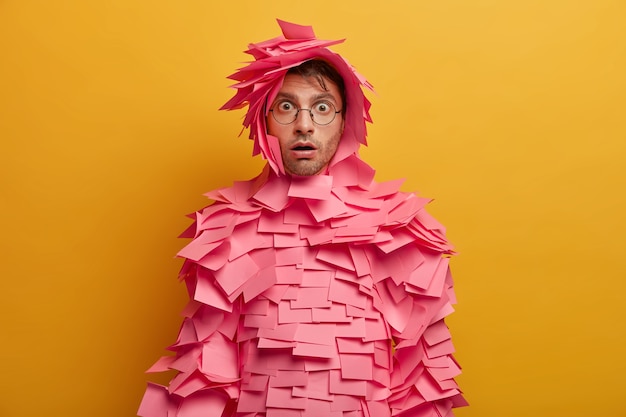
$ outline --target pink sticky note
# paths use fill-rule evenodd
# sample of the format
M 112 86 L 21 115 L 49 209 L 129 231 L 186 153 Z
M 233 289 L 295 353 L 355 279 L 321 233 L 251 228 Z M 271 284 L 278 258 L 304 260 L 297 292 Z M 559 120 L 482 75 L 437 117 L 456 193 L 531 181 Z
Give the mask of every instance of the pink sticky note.
M 324 358 L 320 360 L 310 360 L 305 362 L 305 370 L 309 372 L 326 371 L 332 369 L 339 369 L 341 367 L 338 354 L 333 357 L 328 358 Z
M 194 370 L 198 368 L 198 359 L 200 356 L 203 348 L 199 345 L 193 348 L 184 355 L 178 356 L 174 362 L 172 363 L 171 368 L 179 371 L 185 373 L 190 373 Z
M 331 228 L 316 226 L 300 226 L 300 237 L 307 240 L 311 246 L 320 245 L 332 242 L 335 238 L 336 230 Z
M 207 234 L 206 239 L 202 239 L 202 237 L 199 237 L 198 240 L 194 240 L 187 245 L 181 250 L 178 252 L 177 256 L 190 259 L 196 261 L 201 259 L 217 247 L 222 244 L 222 240 L 218 240 L 213 242 L 203 242 L 203 240 L 208 240 L 210 236 Z
M 438 297 L 442 294 L 446 279 L 446 275 L 448 274 L 449 270 L 449 258 L 441 258 L 434 273 L 431 281 L 426 293 L 426 295 L 430 295 L 434 297 Z
M 378 231 L 378 226 L 364 226 L 360 227 L 356 226 L 347 226 L 338 228 L 337 227 L 336 234 L 337 237 L 342 237 L 351 238 L 354 240 L 359 240 L 359 238 L 365 239 L 369 239 L 375 235 Z M 350 241 L 348 238 L 346 241 Z
M 198 340 L 193 323 L 191 319 L 186 318 L 183 322 L 181 326 L 177 340 L 175 346 L 178 346 L 187 344 L 196 343 Z
M 356 396 L 339 394 L 334 396 L 333 402 L 331 404 L 331 410 L 336 411 L 343 411 L 358 410 L 359 408 L 361 399 Z M 377 417 L 376 415 L 370 414 L 364 414 L 364 417 Z M 359 382 L 357 381 L 349 381 L 352 382 Z
M 357 318 L 357 317 L 373 319 L 377 319 L 380 317 L 380 313 L 374 309 L 371 299 L 368 299 L 365 308 L 359 308 L 354 306 L 346 305 L 346 311 L 349 316 Z
M 196 284 L 196 289 L 194 293 L 194 299 L 200 302 L 225 311 L 232 311 L 233 307 L 232 303 L 226 297 L 222 289 L 215 286 L 213 279 L 203 278 L 199 275 Z
M 377 245 L 382 251 L 386 253 L 390 253 L 394 251 L 399 248 L 414 242 L 415 239 L 413 235 L 405 231 L 399 230 L 400 231 L 391 232 L 393 237 L 392 239 L 387 241 L 378 243 Z
M 288 193 L 289 197 L 311 198 L 309 199 L 324 200 L 330 198 L 333 180 L 333 176 L 321 175 L 317 175 L 309 177 L 301 177 L 293 176 Z
M 226 205 L 217 204 L 213 204 L 196 213 L 195 217 L 198 223 L 198 227 L 202 230 L 210 228 L 220 228 L 228 226 L 231 222 L 234 214 Z
M 272 303 L 268 305 L 266 313 L 262 315 L 256 315 L 248 314 L 250 315 L 245 315 L 243 323 L 245 327 L 249 327 L 270 329 L 274 329 L 277 320 L 278 314 L 278 307 Z
M 293 348 L 297 342 L 289 342 L 263 338 L 258 338 L 258 347 L 265 349 L 284 349 Z
M 233 232 L 232 237 L 229 241 L 231 249 L 228 260 L 232 261 L 240 256 L 249 252 L 257 248 L 265 247 L 267 246 L 266 242 L 272 243 L 272 237 L 261 233 L 257 233 L 257 224 L 251 221 L 250 223 L 240 226 Z
M 455 348 L 452 341 L 449 339 L 434 345 L 426 348 L 426 353 L 429 358 L 432 358 L 441 356 L 450 355 L 455 352 Z
M 267 391 L 247 391 L 243 390 L 245 391 L 241 391 L 240 397 L 237 403 L 237 413 L 258 413 L 266 411 L 266 405 Z M 221 416 L 223 414 L 219 413 L 217 414 L 205 414 L 205 417 L 211 415 L 217 416 Z
M 410 274 L 409 283 L 425 290 L 429 288 L 434 274 L 439 265 L 441 259 L 441 255 L 437 253 L 431 253 L 426 251 L 422 251 L 421 254 L 425 260 Z
M 381 349 L 376 347 L 374 351 L 374 361 L 377 366 L 385 369 L 387 373 L 387 377 L 389 377 L 388 371 L 391 367 L 391 361 L 392 363 L 391 357 L 390 348 Z M 390 340 L 388 343 L 391 344 Z M 388 384 L 384 386 L 388 386 Z
M 365 295 L 371 295 L 371 290 L 373 286 L 373 282 L 370 275 L 355 277 L 353 272 L 341 269 L 336 269 L 335 274 L 335 279 L 340 280 L 353 284 L 357 287 L 360 292 L 364 292 Z
M 287 177 L 280 177 L 273 180 L 274 181 L 269 181 L 254 195 L 253 200 L 257 202 L 261 205 L 269 208 L 273 211 L 278 212 L 284 209 L 289 201 L 289 197 L 287 195 L 289 184 Z
M 255 298 L 260 294 L 273 287 L 277 282 L 277 278 L 275 269 L 271 267 L 267 267 L 262 269 L 251 279 L 246 282 L 243 287 L 244 301 L 247 302 Z
M 204 374 L 211 375 L 213 379 L 222 382 L 231 382 L 239 378 L 239 365 L 237 344 L 227 339 L 220 332 L 215 332 L 212 336 L 205 341 L 203 345 L 202 362 L 200 368 Z
M 267 407 L 285 408 L 294 409 L 306 409 L 306 398 L 301 398 L 292 396 L 292 388 L 269 387 L 267 395 L 267 401 L 266 403 Z
M 314 308 L 311 310 L 312 314 L 312 322 L 329 322 L 333 323 L 346 322 L 351 322 L 353 317 L 348 317 L 346 311 L 346 306 L 339 304 L 334 304 L 329 308 Z
M 330 405 L 332 400 L 324 400 L 311 398 L 309 397 L 307 404 L 307 409 L 303 411 L 302 416 L 300 417 L 317 417 L 321 416 L 330 417 L 359 417 L 359 415 L 354 413 L 344 413 L 340 411 L 332 411 Z
M 302 417 L 303 415 L 303 411 L 301 410 L 294 409 L 276 408 L 270 408 L 266 410 L 266 417 Z
M 293 341 L 298 325 L 289 323 L 290 324 L 284 324 L 278 325 L 273 328 L 260 328 L 258 332 L 258 336 L 261 337 L 278 340 L 289 341 L 289 342 Z
M 277 278 L 276 282 L 279 284 L 287 284 L 300 285 L 303 279 L 304 271 L 298 268 L 294 265 L 286 265 L 282 266 L 276 266 L 274 269 Z
M 205 376 L 200 372 L 195 371 L 188 375 L 178 384 L 171 384 L 170 387 L 171 393 L 181 397 L 188 397 L 192 395 L 196 392 L 201 390 L 207 386 L 207 380 Z M 184 374 L 180 373 L 179 376 L 181 376 Z
M 252 314 L 253 315 L 266 315 L 269 307 L 269 300 L 265 299 L 256 299 L 244 304 L 242 308 L 242 313 L 248 315 Z
M 370 417 L 391 417 L 391 411 L 386 403 L 373 401 L 369 401 L 368 404 L 368 410 L 370 413 Z M 412 417 L 427 417 L 427 415 L 420 416 L 417 414 Z
M 423 336 L 426 342 L 430 347 L 438 343 L 442 342 L 451 338 L 451 336 L 448 328 L 444 321 L 445 320 L 440 320 L 428 326 Z
M 341 375 L 343 379 L 372 380 L 373 359 L 373 355 L 363 354 L 351 354 L 344 353 L 340 354 L 341 367 Z
M 311 398 L 327 401 L 332 401 L 333 396 L 329 391 L 329 374 L 326 372 L 311 372 L 307 374 L 306 383 L 302 386 L 294 386 L 293 395 L 302 397 Z M 311 404 L 307 404 L 307 410 L 310 410 L 316 407 L 311 407 Z M 319 414 L 318 417 L 324 416 L 327 414 Z
M 363 318 L 355 318 L 351 322 L 345 323 L 337 323 L 335 326 L 335 333 L 337 337 L 352 338 L 362 338 L 364 339 L 367 335 L 367 323 L 372 320 L 366 320 Z
M 428 368 L 428 372 L 430 372 L 436 380 L 441 381 L 453 378 L 457 376 L 461 373 L 461 369 L 456 363 L 456 362 L 451 359 L 449 359 L 447 367 L 441 368 Z
M 377 303 L 375 298 L 375 305 L 379 311 L 381 311 L 389 325 L 400 332 L 404 331 L 411 317 L 411 313 L 413 308 L 413 301 L 411 298 L 407 297 L 401 300 L 394 300 L 387 287 L 393 286 L 393 283 L 387 286 L 383 285 L 379 285 L 377 289 L 381 302 Z
M 328 288 L 331 278 L 332 280 L 333 272 L 331 271 L 316 271 L 306 270 L 303 276 L 302 281 L 300 285 L 302 287 L 311 287 Z
M 221 325 L 224 320 L 224 312 L 220 310 L 209 307 L 205 307 L 198 310 L 198 311 L 192 318 L 198 339 L 203 340 L 214 333 Z
M 454 312 L 454 309 L 452 305 L 448 302 L 446 302 L 440 310 L 432 317 L 432 321 L 436 321 L 442 319 L 446 317 Z M 443 296 L 440 298 L 445 299 Z
M 275 234 L 274 237 L 274 246 L 277 248 L 288 248 L 302 246 L 307 246 L 307 241 L 301 238 L 299 234 Z
M 137 414 L 142 417 L 167 417 L 168 411 L 169 394 L 166 387 L 153 383 L 149 383 L 145 392 Z
M 378 210 L 383 206 L 384 201 L 381 197 L 381 199 L 370 198 L 367 192 L 359 192 L 352 190 L 340 188 L 340 189 L 335 188 L 333 192 L 347 204 L 351 206 L 355 206 L 364 209 L 375 209 L 371 213 L 379 213 L 383 215 L 383 219 L 386 219 L 386 211 L 382 210 Z M 375 223 L 379 225 L 383 223 Z
M 304 257 L 304 247 L 290 247 L 286 248 L 279 248 L 275 250 L 276 266 L 286 265 L 298 265 L 302 264 Z
M 312 27 L 308 26 L 300 25 L 292 23 L 277 19 L 279 25 L 285 38 L 290 39 L 315 39 L 316 37 Z
M 210 270 L 214 271 L 219 269 L 227 262 L 228 256 L 230 252 L 230 245 L 226 242 L 222 242 L 217 246 L 209 251 L 207 251 L 206 255 L 197 261 L 198 265 Z
M 296 200 L 293 204 L 286 208 L 284 212 L 284 221 L 289 224 L 304 225 L 314 226 L 318 224 L 318 222 L 313 216 L 308 208 L 306 203 L 301 200 Z
M 184 308 L 181 312 L 181 315 L 184 317 L 191 318 L 198 310 L 200 308 L 205 304 L 209 303 L 205 303 L 199 302 L 192 298 L 188 302 Z M 194 294 L 196 290 L 194 287 Z
M 338 356 L 335 346 L 323 345 L 308 343 L 297 342 L 293 350 L 293 355 L 298 356 L 302 356 L 312 358 L 334 358 Z
M 346 213 L 348 209 L 342 201 L 335 196 L 331 194 L 330 198 L 323 200 L 310 200 L 306 202 L 312 214 L 317 222 L 323 222 L 323 221 Z
M 292 285 L 286 285 L 287 288 L 283 295 L 282 300 L 287 300 L 294 301 L 298 299 L 298 294 L 300 290 L 300 288 L 296 286 Z
M 291 307 L 295 309 L 300 308 L 329 307 L 333 304 L 329 300 L 328 288 L 306 287 L 308 288 L 301 288 L 297 289 L 297 293 L 296 300 L 291 301 Z
M 352 186 L 357 185 L 363 188 L 369 187 L 372 183 L 375 174 L 375 170 L 357 156 L 358 155 L 352 154 L 345 159 L 344 163 L 335 165 L 333 173 L 336 187 L 339 186 Z
M 145 373 L 151 373 L 162 372 L 170 370 L 172 365 L 177 358 L 173 356 L 163 356 L 148 369 Z
M 258 233 L 298 233 L 298 224 L 293 224 L 285 223 L 284 216 L 284 212 L 273 213 L 269 211 L 265 211 L 259 219 L 258 226 Z
M 335 249 L 331 247 L 323 247 L 319 249 L 317 255 L 317 259 L 328 263 L 332 265 L 340 267 L 352 271 L 356 270 L 355 269 L 352 256 L 349 251 Z
M 330 371 L 330 392 L 334 394 L 343 394 L 351 396 L 365 396 L 367 389 L 366 380 L 344 380 L 341 376 L 341 371 L 337 370 L 338 371 Z
M 426 401 L 434 401 L 450 397 L 456 395 L 460 393 L 458 389 L 444 390 L 440 389 L 437 385 L 435 381 L 432 377 L 428 372 L 424 372 L 419 378 L 415 385 L 417 389 Z
M 402 183 L 406 180 L 402 179 L 395 179 L 397 180 L 385 181 L 387 182 L 374 183 L 370 190 L 369 195 L 371 198 L 375 198 L 392 195 L 398 192 Z
M 328 295 L 328 299 L 335 302 L 343 304 L 353 305 L 360 308 L 364 308 L 366 305 L 366 297 L 359 290 L 358 286 L 355 285 L 342 280 L 334 279 L 331 282 Z
M 313 324 L 303 323 L 297 325 L 297 326 L 293 340 L 300 342 L 319 344 L 324 345 L 335 345 L 335 324 L 327 323 L 315 323 Z
M 239 287 L 260 270 L 247 253 L 230 262 L 226 263 L 222 269 L 215 271 L 215 275 L 216 279 L 227 294 L 231 294 Z
M 276 304 L 282 299 L 284 299 L 286 293 L 291 287 L 288 285 L 274 285 L 262 293 L 262 297 L 263 297 L 268 299 Z
M 312 314 L 311 309 L 291 309 L 289 302 L 281 302 L 278 306 L 278 323 L 282 324 L 289 323 L 312 323 Z
M 242 381 L 242 388 L 248 391 L 260 391 L 264 392 L 267 391 L 268 382 L 270 377 L 269 375 L 248 374 Z
M 278 370 L 276 375 L 271 377 L 269 381 L 269 386 L 276 387 L 294 387 L 303 386 L 307 385 L 308 373 L 304 371 L 284 371 Z
M 184 399 L 181 404 L 177 415 L 180 417 L 202 417 L 208 415 L 214 415 L 218 416 L 222 414 L 228 400 L 227 395 L 216 390 L 205 390 L 195 393 L 195 394 Z
M 363 341 L 382 340 L 388 340 L 391 336 L 388 332 L 387 327 L 381 319 L 377 320 L 366 320 L 365 322 L 366 334 Z
M 352 226 L 377 227 L 387 223 L 387 213 L 382 210 L 369 210 L 367 211 L 363 211 L 353 216 L 344 218 L 332 219 L 331 224 L 332 227 L 348 227 Z
M 344 353 L 374 353 L 375 346 L 373 342 L 363 342 L 362 340 L 354 338 L 337 338 L 337 343 L 339 352 Z

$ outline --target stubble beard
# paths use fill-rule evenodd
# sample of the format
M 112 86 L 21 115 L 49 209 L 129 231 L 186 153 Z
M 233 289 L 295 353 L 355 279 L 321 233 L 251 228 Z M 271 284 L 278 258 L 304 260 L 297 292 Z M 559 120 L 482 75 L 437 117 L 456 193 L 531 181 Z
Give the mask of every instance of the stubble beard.
M 338 145 L 338 138 L 334 137 L 325 145 L 314 139 L 309 135 L 299 135 L 292 143 L 282 151 L 282 157 L 285 170 L 288 174 L 300 176 L 312 176 L 321 172 L 330 161 L 336 152 Z M 293 143 L 296 143 L 300 141 L 307 141 L 313 143 L 317 149 L 317 157 L 314 159 L 299 159 L 295 160 L 288 158 L 288 152 Z M 341 132 L 336 135 L 340 136 Z

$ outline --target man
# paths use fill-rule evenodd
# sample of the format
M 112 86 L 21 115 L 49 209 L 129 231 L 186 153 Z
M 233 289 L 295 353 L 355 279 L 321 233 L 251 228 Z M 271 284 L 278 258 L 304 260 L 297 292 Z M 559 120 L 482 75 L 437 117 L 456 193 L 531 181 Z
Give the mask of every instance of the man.
M 287 72 L 281 87 L 269 111 L 272 116 L 267 118 L 268 133 L 278 138 L 280 146 L 283 165 L 287 174 L 303 176 L 316 175 L 326 168 L 337 150 L 344 127 L 343 115 L 336 116 L 342 112 L 344 99 L 342 97 L 343 88 L 336 84 L 343 81 L 325 61 L 310 60 Z M 336 82 L 328 78 L 329 74 L 335 74 Z
M 399 182 L 375 183 L 373 170 L 357 156 L 358 147 L 365 142 L 369 104 L 360 87 L 372 88 L 346 61 L 326 47 L 338 42 L 317 40 L 311 28 L 279 21 L 284 36 L 251 45 L 248 52 L 256 59 L 233 75 L 238 92 L 223 108 L 249 107 L 244 123 L 255 143 L 255 153 L 261 153 L 268 163 L 260 176 L 208 194 L 216 202 L 196 214 L 196 221 L 186 236 L 194 239 L 178 254 L 185 259 L 180 277 L 186 281 L 191 298 L 177 342 L 170 348 L 176 355 L 161 358 L 150 371 L 178 370 L 168 387 L 150 384 L 140 407 L 139 416 L 343 417 L 450 416 L 452 408 L 466 404 L 453 378 L 460 372 L 444 319 L 455 302 L 447 255 L 452 253 L 440 225 L 423 210 L 427 200 L 398 190 Z

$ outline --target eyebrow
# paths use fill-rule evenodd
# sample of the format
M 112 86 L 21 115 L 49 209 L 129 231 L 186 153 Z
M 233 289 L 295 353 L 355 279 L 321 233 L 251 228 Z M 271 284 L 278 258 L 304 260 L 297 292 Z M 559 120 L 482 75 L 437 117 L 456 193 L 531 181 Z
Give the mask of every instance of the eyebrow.
M 333 104 L 337 104 L 337 100 L 332 93 L 320 93 L 312 96 L 312 101 L 316 101 L 322 99 L 329 99 L 335 103 Z M 288 99 L 295 102 L 298 98 L 295 94 L 283 92 L 279 92 L 275 98 L 274 103 L 279 99 Z

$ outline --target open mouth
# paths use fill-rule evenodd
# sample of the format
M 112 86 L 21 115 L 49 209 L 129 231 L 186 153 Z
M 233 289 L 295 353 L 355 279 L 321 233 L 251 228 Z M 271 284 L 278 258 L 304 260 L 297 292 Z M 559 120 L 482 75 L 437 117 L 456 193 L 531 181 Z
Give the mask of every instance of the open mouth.
M 294 144 L 291 148 L 291 150 L 296 151 L 313 151 L 317 149 L 312 143 L 308 142 L 301 142 Z

